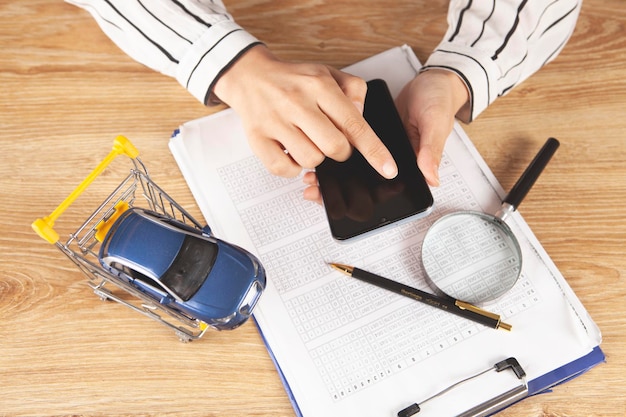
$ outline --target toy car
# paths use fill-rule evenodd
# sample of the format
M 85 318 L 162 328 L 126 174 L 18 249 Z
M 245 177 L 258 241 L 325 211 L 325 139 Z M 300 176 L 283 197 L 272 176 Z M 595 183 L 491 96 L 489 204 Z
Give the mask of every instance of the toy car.
M 193 319 L 197 319 L 218 330 L 233 329 L 244 323 L 250 316 L 266 284 L 265 271 L 258 259 L 243 249 L 213 237 L 208 227 L 202 231 L 170 217 L 138 207 L 130 207 L 119 216 L 107 231 L 99 251 L 99 261 L 103 268 L 125 280 L 158 303 L 173 309 Z

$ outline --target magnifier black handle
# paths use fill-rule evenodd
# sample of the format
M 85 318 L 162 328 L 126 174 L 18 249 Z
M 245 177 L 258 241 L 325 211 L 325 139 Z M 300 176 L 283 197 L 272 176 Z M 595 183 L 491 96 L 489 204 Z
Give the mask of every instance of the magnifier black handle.
M 504 201 L 516 209 L 521 203 L 540 175 L 558 148 L 560 144 L 558 140 L 554 138 L 549 138 L 519 179 L 510 191 Z

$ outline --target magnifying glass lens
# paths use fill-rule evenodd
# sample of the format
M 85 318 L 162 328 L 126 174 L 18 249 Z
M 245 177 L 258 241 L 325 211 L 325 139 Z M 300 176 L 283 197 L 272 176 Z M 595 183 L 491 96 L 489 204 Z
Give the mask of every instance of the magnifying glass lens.
M 512 288 L 520 274 L 522 258 L 519 246 L 509 227 L 503 222 L 492 216 L 477 212 L 460 212 L 445 216 L 430 227 L 422 246 L 422 262 L 428 277 L 435 288 L 454 298 L 474 304 L 479 304 L 496 299 Z

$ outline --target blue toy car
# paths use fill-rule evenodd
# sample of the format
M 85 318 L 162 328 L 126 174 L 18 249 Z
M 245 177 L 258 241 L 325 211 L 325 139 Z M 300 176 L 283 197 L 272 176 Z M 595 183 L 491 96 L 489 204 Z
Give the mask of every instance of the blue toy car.
M 99 261 L 105 269 L 127 281 L 156 302 L 174 309 L 193 319 L 197 319 L 218 330 L 233 329 L 243 324 L 250 316 L 265 287 L 266 281 L 264 269 L 256 257 L 243 249 L 213 237 L 208 228 L 203 231 L 171 218 L 146 209 L 131 207 L 120 215 L 107 232 L 99 251 Z

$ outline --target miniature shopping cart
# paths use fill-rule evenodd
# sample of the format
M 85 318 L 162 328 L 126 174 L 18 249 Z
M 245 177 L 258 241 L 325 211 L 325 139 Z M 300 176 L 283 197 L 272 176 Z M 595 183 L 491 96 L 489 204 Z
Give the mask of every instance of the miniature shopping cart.
M 201 230 L 207 230 L 151 180 L 146 168 L 138 157 L 138 151 L 128 139 L 119 135 L 115 140 L 111 151 L 89 175 L 49 216 L 38 219 L 32 224 L 33 229 L 45 240 L 55 245 L 87 275 L 89 285 L 97 296 L 104 300 L 112 300 L 124 305 L 171 328 L 182 341 L 189 341 L 201 338 L 209 326 L 201 320 L 195 319 L 165 305 L 156 302 L 127 281 L 105 269 L 99 264 L 98 253 L 102 239 L 107 230 L 122 211 L 137 204 L 168 217 L 183 222 L 191 227 Z M 118 155 L 125 155 L 133 162 L 129 174 L 81 225 L 63 242 L 54 228 L 55 221 L 87 188 L 108 166 Z

